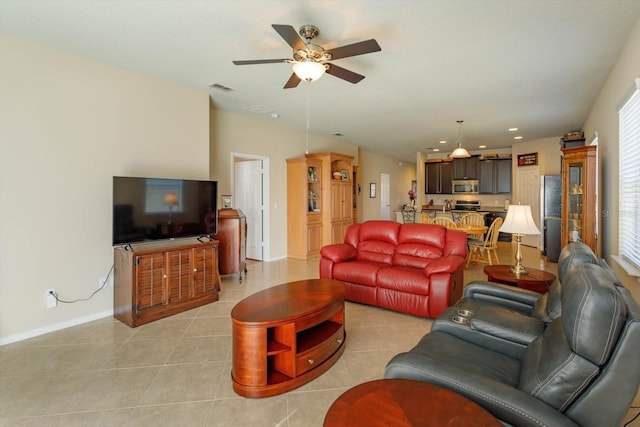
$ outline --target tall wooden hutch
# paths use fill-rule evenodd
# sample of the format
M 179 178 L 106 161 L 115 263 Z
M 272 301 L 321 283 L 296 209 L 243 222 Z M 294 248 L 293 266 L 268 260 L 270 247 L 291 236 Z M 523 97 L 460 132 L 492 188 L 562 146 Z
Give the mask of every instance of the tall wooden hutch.
M 322 233 L 323 229 L 322 216 L 323 207 L 322 190 L 323 183 L 322 162 L 317 159 L 303 158 L 287 159 L 287 252 L 289 257 L 300 259 L 306 259 L 318 255 L 322 246 Z
M 571 242 L 582 242 L 588 245 L 597 254 L 597 237 L 596 232 L 597 210 L 597 146 L 581 146 L 562 149 L 562 232 L 562 248 Z
M 347 228 L 353 224 L 353 156 L 330 152 L 306 154 L 306 158 L 320 160 L 322 165 L 322 178 L 323 182 L 321 196 L 324 208 L 322 212 L 323 233 L 322 246 L 337 243 L 343 243 Z

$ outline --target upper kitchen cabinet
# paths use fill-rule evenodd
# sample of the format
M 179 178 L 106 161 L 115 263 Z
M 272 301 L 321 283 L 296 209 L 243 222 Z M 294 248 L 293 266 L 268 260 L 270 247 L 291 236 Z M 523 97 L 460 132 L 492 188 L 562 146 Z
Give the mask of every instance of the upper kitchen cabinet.
M 425 194 L 452 194 L 452 162 L 425 162 Z
M 479 194 L 510 194 L 512 190 L 512 162 L 510 158 L 508 159 L 495 159 L 479 161 Z
M 457 158 L 452 161 L 453 173 L 452 180 L 477 180 L 479 171 L 478 172 L 479 164 L 479 156 L 472 156 L 467 158 Z

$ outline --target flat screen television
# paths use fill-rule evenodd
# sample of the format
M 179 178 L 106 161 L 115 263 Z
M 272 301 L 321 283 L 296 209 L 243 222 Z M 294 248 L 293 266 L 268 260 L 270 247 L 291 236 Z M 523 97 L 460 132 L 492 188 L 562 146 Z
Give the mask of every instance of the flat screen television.
M 217 231 L 217 182 L 193 180 L 113 176 L 113 245 L 197 236 L 214 235 Z

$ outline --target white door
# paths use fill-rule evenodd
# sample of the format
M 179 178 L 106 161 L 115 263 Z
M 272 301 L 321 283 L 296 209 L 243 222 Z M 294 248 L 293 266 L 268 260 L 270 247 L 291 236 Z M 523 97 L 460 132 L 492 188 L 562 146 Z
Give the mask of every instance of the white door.
M 245 214 L 247 223 L 247 241 L 246 254 L 247 258 L 263 261 L 263 160 L 243 160 L 235 162 L 235 190 L 236 200 L 235 207 L 241 210 Z
M 542 232 L 540 213 L 540 178 L 538 166 L 533 166 L 529 167 L 517 167 L 516 180 L 518 199 L 512 202 L 524 205 L 530 205 L 533 219 L 538 229 Z M 522 244 L 538 248 L 541 248 L 541 235 L 526 235 L 522 237 Z
M 390 174 L 381 174 L 380 197 L 381 202 L 380 215 L 380 219 L 387 220 L 391 219 L 390 206 Z

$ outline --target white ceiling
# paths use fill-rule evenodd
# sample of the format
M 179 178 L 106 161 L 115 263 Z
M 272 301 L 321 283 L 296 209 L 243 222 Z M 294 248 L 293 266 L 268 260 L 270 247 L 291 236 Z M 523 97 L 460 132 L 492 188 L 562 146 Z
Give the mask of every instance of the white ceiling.
M 361 145 L 365 149 L 413 162 L 417 152 L 440 146 L 450 152 L 456 140 L 458 118 L 464 120 L 462 144 L 471 151 L 482 143 L 492 149 L 512 146 L 514 134 L 506 130 L 516 126 L 525 141 L 557 136 L 580 127 L 640 13 L 640 0 L 575 0 L 317 1 L 291 1 L 243 0 L 223 1 L 19 0 L 0 0 L 0 30 L 109 63 L 208 92 L 217 108 L 247 115 L 304 131 L 306 125 L 307 85 L 303 82 L 295 89 L 281 89 L 292 72 L 288 64 L 234 66 L 231 60 L 283 58 L 291 57 L 291 49 L 270 24 L 288 24 L 297 29 L 304 24 L 313 24 L 321 30 L 314 42 L 328 49 L 375 37 L 382 51 L 336 61 L 337 65 L 367 76 L 356 86 L 327 74 L 310 85 L 311 133 L 329 137 L 339 131 L 342 141 Z M 229 93 L 206 87 L 214 82 L 234 89 Z M 258 106 L 259 114 L 247 110 Z M 273 120 L 272 111 L 281 117 Z

